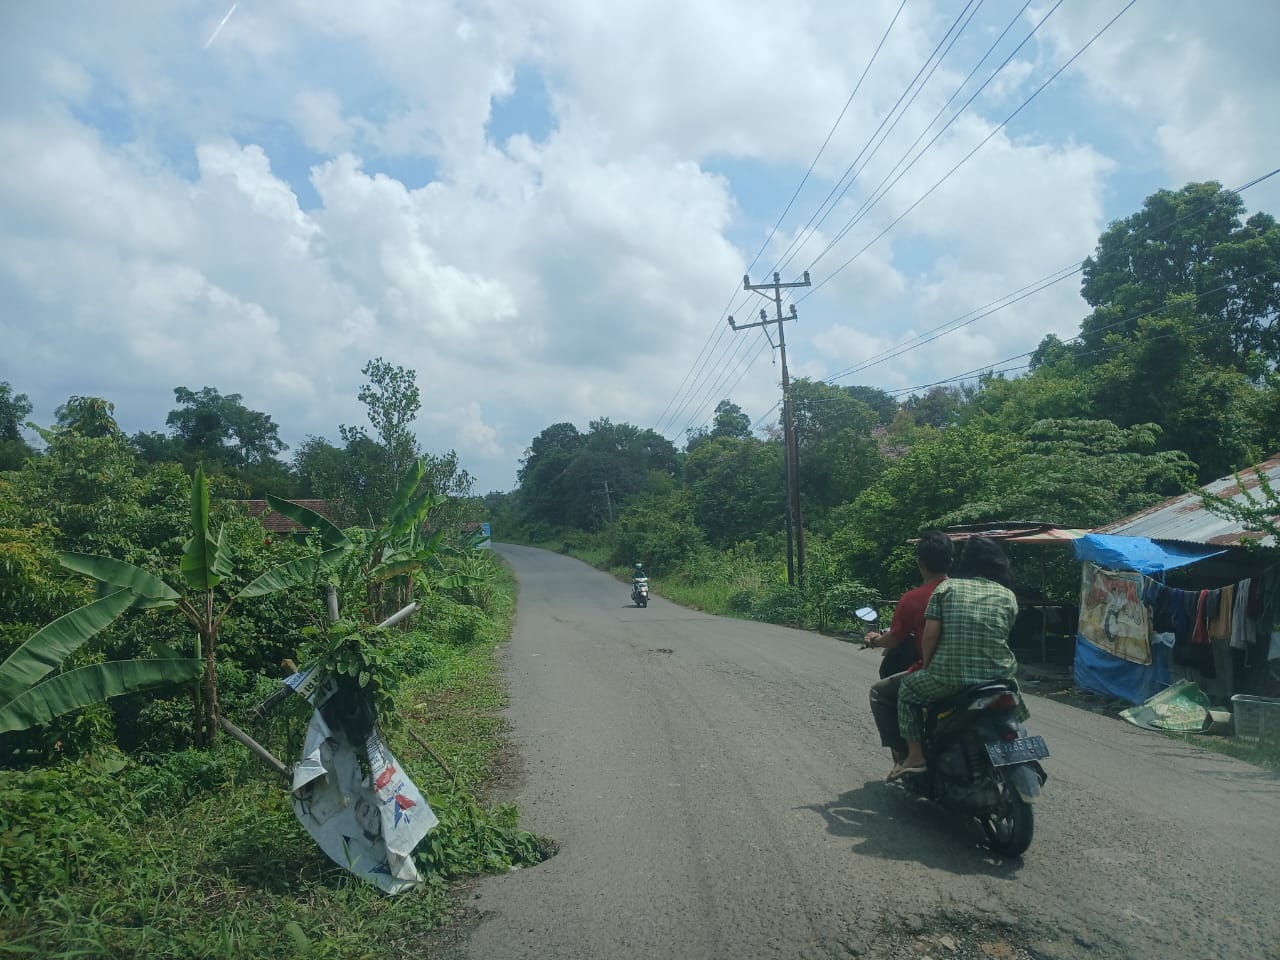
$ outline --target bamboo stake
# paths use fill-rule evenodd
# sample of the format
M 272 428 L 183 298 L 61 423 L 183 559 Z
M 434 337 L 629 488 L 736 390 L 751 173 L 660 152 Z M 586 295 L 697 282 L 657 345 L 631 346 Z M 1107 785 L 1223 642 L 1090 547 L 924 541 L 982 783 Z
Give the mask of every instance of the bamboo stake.
M 220 726 L 223 730 L 246 746 L 249 750 L 281 776 L 286 779 L 291 779 L 291 771 L 286 765 L 276 758 L 265 748 L 254 740 L 246 733 L 225 717 L 219 715 L 217 719 Z

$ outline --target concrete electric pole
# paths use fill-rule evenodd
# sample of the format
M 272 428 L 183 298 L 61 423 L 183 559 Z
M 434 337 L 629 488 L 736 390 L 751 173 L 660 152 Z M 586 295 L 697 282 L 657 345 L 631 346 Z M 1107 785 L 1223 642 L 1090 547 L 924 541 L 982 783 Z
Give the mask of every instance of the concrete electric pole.
M 788 579 L 790 584 L 804 582 L 805 553 L 803 523 L 800 503 L 798 449 L 790 393 L 790 383 L 787 365 L 783 322 L 788 319 L 798 319 L 795 304 L 791 305 L 789 314 L 783 315 L 781 290 L 811 286 L 807 270 L 800 282 L 782 283 L 778 272 L 773 273 L 773 283 L 753 285 L 748 276 L 744 276 L 744 290 L 759 293 L 774 302 L 776 316 L 770 320 L 765 309 L 761 309 L 759 322 L 738 325 L 732 316 L 727 319 L 731 328 L 736 331 L 776 324 L 782 371 L 784 447 L 785 471 L 787 494 Z M 795 556 L 793 561 L 793 528 L 795 543 Z

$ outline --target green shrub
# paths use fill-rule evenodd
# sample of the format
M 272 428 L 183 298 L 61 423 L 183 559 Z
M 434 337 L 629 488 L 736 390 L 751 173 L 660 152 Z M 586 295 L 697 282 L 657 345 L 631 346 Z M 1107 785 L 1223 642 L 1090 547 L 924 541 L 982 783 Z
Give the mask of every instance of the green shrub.
M 853 625 L 856 620 L 854 612 L 861 607 L 876 605 L 877 594 L 874 589 L 858 581 L 842 581 L 836 583 L 827 589 L 824 600 L 831 620 L 834 624 L 842 626 Z
M 193 749 L 155 756 L 150 764 L 143 764 L 130 769 L 125 777 L 134 799 L 146 813 L 181 809 L 198 796 L 217 791 L 232 779 L 228 754 Z
M 480 638 L 490 621 L 488 616 L 479 608 L 463 605 L 456 605 L 449 612 L 446 620 L 447 626 L 447 635 L 450 642 L 463 646 L 472 644 Z
M 388 668 L 405 676 L 412 676 L 436 666 L 441 660 L 440 646 L 430 633 L 419 628 L 405 632 L 392 634 L 382 641 L 382 652 Z
M 440 822 L 415 849 L 414 859 L 431 882 L 437 883 L 456 877 L 489 872 L 502 872 L 516 865 L 534 865 L 542 860 L 536 836 L 519 828 L 516 808 L 510 804 L 500 804 L 486 811 L 470 798 L 456 791 L 430 795 L 429 802 Z
M 751 615 L 755 619 L 771 623 L 786 625 L 798 625 L 804 622 L 805 608 L 804 597 L 798 588 L 784 583 L 780 583 L 767 588 L 765 592 L 756 599 L 752 606 Z
M 141 811 L 126 780 L 118 775 L 128 764 L 118 753 L 20 773 L 0 773 L 0 886 L 15 903 L 30 902 L 43 894 L 64 888 L 97 869 L 123 869 L 133 852 L 119 831 L 120 822 L 141 817 Z

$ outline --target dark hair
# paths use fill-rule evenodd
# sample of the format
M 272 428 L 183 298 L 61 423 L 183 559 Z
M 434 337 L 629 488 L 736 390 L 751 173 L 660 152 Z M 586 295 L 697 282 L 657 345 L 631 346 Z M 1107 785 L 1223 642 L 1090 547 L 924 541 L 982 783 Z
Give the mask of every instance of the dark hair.
M 972 537 L 966 541 L 957 576 L 964 578 L 983 578 L 991 580 L 1009 589 L 1013 588 L 1013 580 L 1010 562 L 1002 548 L 992 539 L 985 537 Z
M 953 555 L 953 543 L 943 532 L 936 530 L 925 531 L 918 543 L 916 553 L 917 559 L 924 568 L 933 573 L 945 574 L 951 569 Z

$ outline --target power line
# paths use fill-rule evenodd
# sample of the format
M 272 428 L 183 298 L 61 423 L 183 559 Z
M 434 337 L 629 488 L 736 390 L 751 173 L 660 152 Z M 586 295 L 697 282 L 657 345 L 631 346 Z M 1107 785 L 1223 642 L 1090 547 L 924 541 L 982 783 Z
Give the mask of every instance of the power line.
M 959 317 L 931 329 L 915 337 L 883 351 L 854 366 L 839 372 L 824 380 L 829 383 L 878 365 L 963 328 L 1030 297 L 1073 276 L 1083 270 L 1079 265 L 1051 274 L 1028 285 Z
M 942 58 L 937 56 L 947 42 L 948 38 L 955 32 L 955 38 L 951 40 L 952 45 L 963 30 L 963 26 L 958 33 L 957 29 L 974 0 L 970 0 L 961 11 L 912 79 L 904 89 L 891 109 L 881 120 L 879 125 L 863 145 L 859 152 L 848 166 L 806 223 L 797 234 L 780 257 L 774 271 L 781 271 L 790 260 L 794 251 L 798 250 L 797 246 L 817 229 L 835 207 L 835 205 L 852 184 L 861 170 L 855 172 L 855 168 L 866 153 L 891 117 L 897 112 L 898 108 L 916 85 L 921 76 L 935 59 L 939 65 Z M 923 87 L 923 83 L 907 103 L 908 108 Z M 841 191 L 842 184 L 853 174 L 847 186 Z M 949 45 L 947 51 L 951 50 Z
M 907 0 L 902 0 L 849 97 L 803 177 L 799 185 L 745 272 L 749 274 L 772 240 L 800 193 L 848 110 L 872 66 L 875 62 L 889 35 L 906 4 Z
M 749 274 L 770 243 L 795 202 L 830 142 L 884 46 L 908 1 L 902 0 L 885 30 L 848 98 L 789 201 L 745 272 Z M 717 346 L 723 337 L 724 329 L 720 322 L 727 316 L 737 291 L 736 283 L 726 304 L 689 371 L 658 418 L 659 428 L 663 425 L 673 402 L 678 398 L 696 367 L 701 374 L 716 346 L 711 346 L 711 353 L 707 353 L 707 347 L 714 338 Z M 673 422 L 678 416 L 680 407 L 670 415 Z M 715 336 L 717 326 L 720 333 L 719 337 Z
M 872 246 L 888 233 L 936 190 L 1032 102 L 1062 73 L 1090 48 L 1109 28 L 1138 1 L 1130 0 L 1127 4 L 1044 82 L 1018 107 L 973 148 L 931 187 L 874 237 L 804 296 L 800 297 L 797 302 L 802 302 L 846 269 Z
M 754 341 L 749 339 L 738 339 L 728 356 L 722 368 L 721 376 L 714 381 L 709 381 L 692 408 L 694 412 L 681 432 L 686 433 L 691 429 L 698 416 L 697 412 L 707 409 L 716 401 L 725 397 L 724 385 L 732 379 L 736 370 L 740 373 L 734 383 L 734 387 L 763 351 L 773 348 L 767 337 L 763 332 Z M 752 346 L 759 344 L 757 351 L 748 357 Z
M 968 83 L 975 73 L 997 47 L 1030 4 L 1028 0 L 967 76 L 956 88 L 948 100 L 922 129 L 913 142 L 863 202 L 861 206 L 812 261 L 810 270 L 845 237 L 854 226 L 867 216 L 870 211 L 933 146 L 995 78 L 1000 75 L 1012 60 L 1065 1 L 1060 0 L 1039 20 L 1004 60 L 970 96 L 904 168 L 902 164 Z
M 886 349 L 857 364 L 827 378 L 825 382 L 830 383 L 895 358 L 915 348 L 938 339 L 1019 302 L 1083 271 L 1083 264 L 1077 260 L 1075 265 L 1068 265 L 996 300 Z M 1141 231 L 1135 239 L 1149 240 L 1218 205 L 1226 194 L 1237 196 L 1280 173 L 1280 167 L 1258 176 L 1236 188 L 1223 191 L 1210 200 L 1182 213 L 1171 221 L 1159 227 Z
M 997 361 L 949 378 L 918 386 L 887 391 L 890 396 L 903 396 L 919 390 L 967 379 L 986 373 L 1006 373 L 1030 368 L 1030 364 L 998 370 L 994 368 L 1026 358 L 1032 357 L 1040 347 Z M 1090 332 L 1094 335 L 1158 316 L 1177 304 L 1166 304 L 1158 308 L 1127 316 Z M 1208 290 L 1193 293 L 1197 300 L 1231 289 L 1241 284 L 1280 272 L 1280 267 L 1272 267 Z M 1073 354 L 1074 359 L 1103 355 L 1117 351 L 1127 344 L 1122 343 Z M 1195 332 L 1224 322 L 1221 317 L 1212 317 L 1199 324 L 1186 328 L 1185 332 Z M 1179 331 L 1150 336 L 1144 342 L 1157 342 L 1176 335 Z M 1065 345 L 1083 342 L 1084 332 L 1061 342 Z

